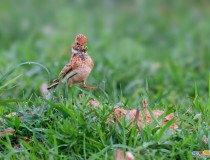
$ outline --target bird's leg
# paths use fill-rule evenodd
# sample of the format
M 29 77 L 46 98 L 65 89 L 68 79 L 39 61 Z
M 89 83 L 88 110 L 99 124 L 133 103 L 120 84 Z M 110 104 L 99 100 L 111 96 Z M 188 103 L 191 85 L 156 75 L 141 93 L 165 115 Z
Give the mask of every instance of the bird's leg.
M 85 81 L 83 81 L 82 86 L 84 88 L 88 88 L 92 90 L 96 89 L 96 87 L 88 86 L 85 84 Z

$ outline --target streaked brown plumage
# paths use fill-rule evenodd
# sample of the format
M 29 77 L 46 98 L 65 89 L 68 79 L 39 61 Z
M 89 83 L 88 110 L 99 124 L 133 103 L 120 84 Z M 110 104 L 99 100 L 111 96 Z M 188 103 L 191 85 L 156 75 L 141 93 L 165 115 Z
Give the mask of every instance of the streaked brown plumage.
M 81 34 L 80 34 L 76 36 L 75 41 L 72 46 L 72 55 L 70 61 L 64 66 L 59 75 L 58 78 L 53 81 L 53 85 L 52 83 L 47 89 L 50 89 L 55 87 L 60 83 L 64 84 L 68 82 L 68 85 L 71 86 L 72 84 L 81 83 L 83 84 L 83 88 L 87 88 L 94 89 L 94 87 L 87 86 L 85 83 L 86 80 L 92 69 L 94 65 L 94 64 L 91 58 L 88 54 L 86 48 L 85 48 L 87 44 L 87 40 L 85 36 Z

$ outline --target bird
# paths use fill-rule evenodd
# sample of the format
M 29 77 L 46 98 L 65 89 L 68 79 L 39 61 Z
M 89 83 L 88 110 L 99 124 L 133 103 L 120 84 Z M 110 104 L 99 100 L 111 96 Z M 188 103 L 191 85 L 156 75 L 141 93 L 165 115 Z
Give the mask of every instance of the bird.
M 70 87 L 74 84 L 82 83 L 82 87 L 84 88 L 88 88 L 92 90 L 93 90 L 96 88 L 91 86 L 86 85 L 86 80 L 92 70 L 94 66 L 94 63 L 90 56 L 88 55 L 87 50 L 87 40 L 86 36 L 82 34 L 78 34 L 75 39 L 75 41 L 72 45 L 71 51 L 72 53 L 71 57 L 68 63 L 64 66 L 59 75 L 47 89 L 49 90 L 53 88 L 54 88 L 61 83 L 62 84 L 66 84 L 67 82 L 69 87 Z

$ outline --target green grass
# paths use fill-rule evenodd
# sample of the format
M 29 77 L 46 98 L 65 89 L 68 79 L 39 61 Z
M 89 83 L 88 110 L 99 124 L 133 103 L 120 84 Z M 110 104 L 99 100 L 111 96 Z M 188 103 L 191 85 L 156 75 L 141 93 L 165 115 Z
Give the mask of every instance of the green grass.
M 0 116 L 6 120 L 0 122 L 0 132 L 9 128 L 15 129 L 15 135 L 8 134 L 0 139 L 0 158 L 5 159 L 113 159 L 114 152 L 119 148 L 131 151 L 137 159 L 192 159 L 191 151 L 210 150 L 210 121 L 209 117 L 210 111 L 210 30 L 210 3 L 204 0 L 198 1 L 189 0 L 185 1 L 152 1 L 148 0 L 127 2 L 109 1 L 55 1 L 28 1 L 24 0 L 16 1 L 9 0 L 1 3 L 0 10 Z M 52 99 L 47 100 L 41 96 L 40 87 L 45 82 L 50 83 L 59 73 L 63 66 L 69 60 L 71 44 L 78 33 L 84 33 L 88 39 L 88 51 L 95 63 L 94 68 L 86 83 L 93 86 L 100 86 L 100 89 L 94 91 L 84 90 L 78 85 L 68 89 L 64 86 L 58 87 L 54 93 Z M 113 112 L 113 107 L 117 104 L 124 108 L 129 109 L 137 108 L 145 97 L 149 101 L 149 109 L 161 109 L 175 114 L 180 128 L 174 132 L 170 132 L 169 124 L 164 127 L 156 127 L 156 122 L 139 131 L 129 122 L 125 120 L 111 124 L 107 120 L 108 115 Z M 95 109 L 86 106 L 91 96 L 100 101 L 100 107 Z M 21 121 L 18 117 L 4 118 L 10 112 L 15 112 L 25 117 Z M 207 138 L 207 145 L 202 140 L 204 134 Z M 78 97 L 82 92 L 83 98 Z M 15 144 L 20 146 L 15 148 Z

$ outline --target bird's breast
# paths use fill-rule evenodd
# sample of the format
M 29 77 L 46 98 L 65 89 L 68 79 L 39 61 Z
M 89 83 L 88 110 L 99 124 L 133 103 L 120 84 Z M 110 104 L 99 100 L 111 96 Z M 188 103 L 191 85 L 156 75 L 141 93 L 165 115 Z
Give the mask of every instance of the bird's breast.
M 82 64 L 92 69 L 94 65 L 93 61 L 90 56 L 86 53 L 79 55 L 81 61 L 81 65 Z

